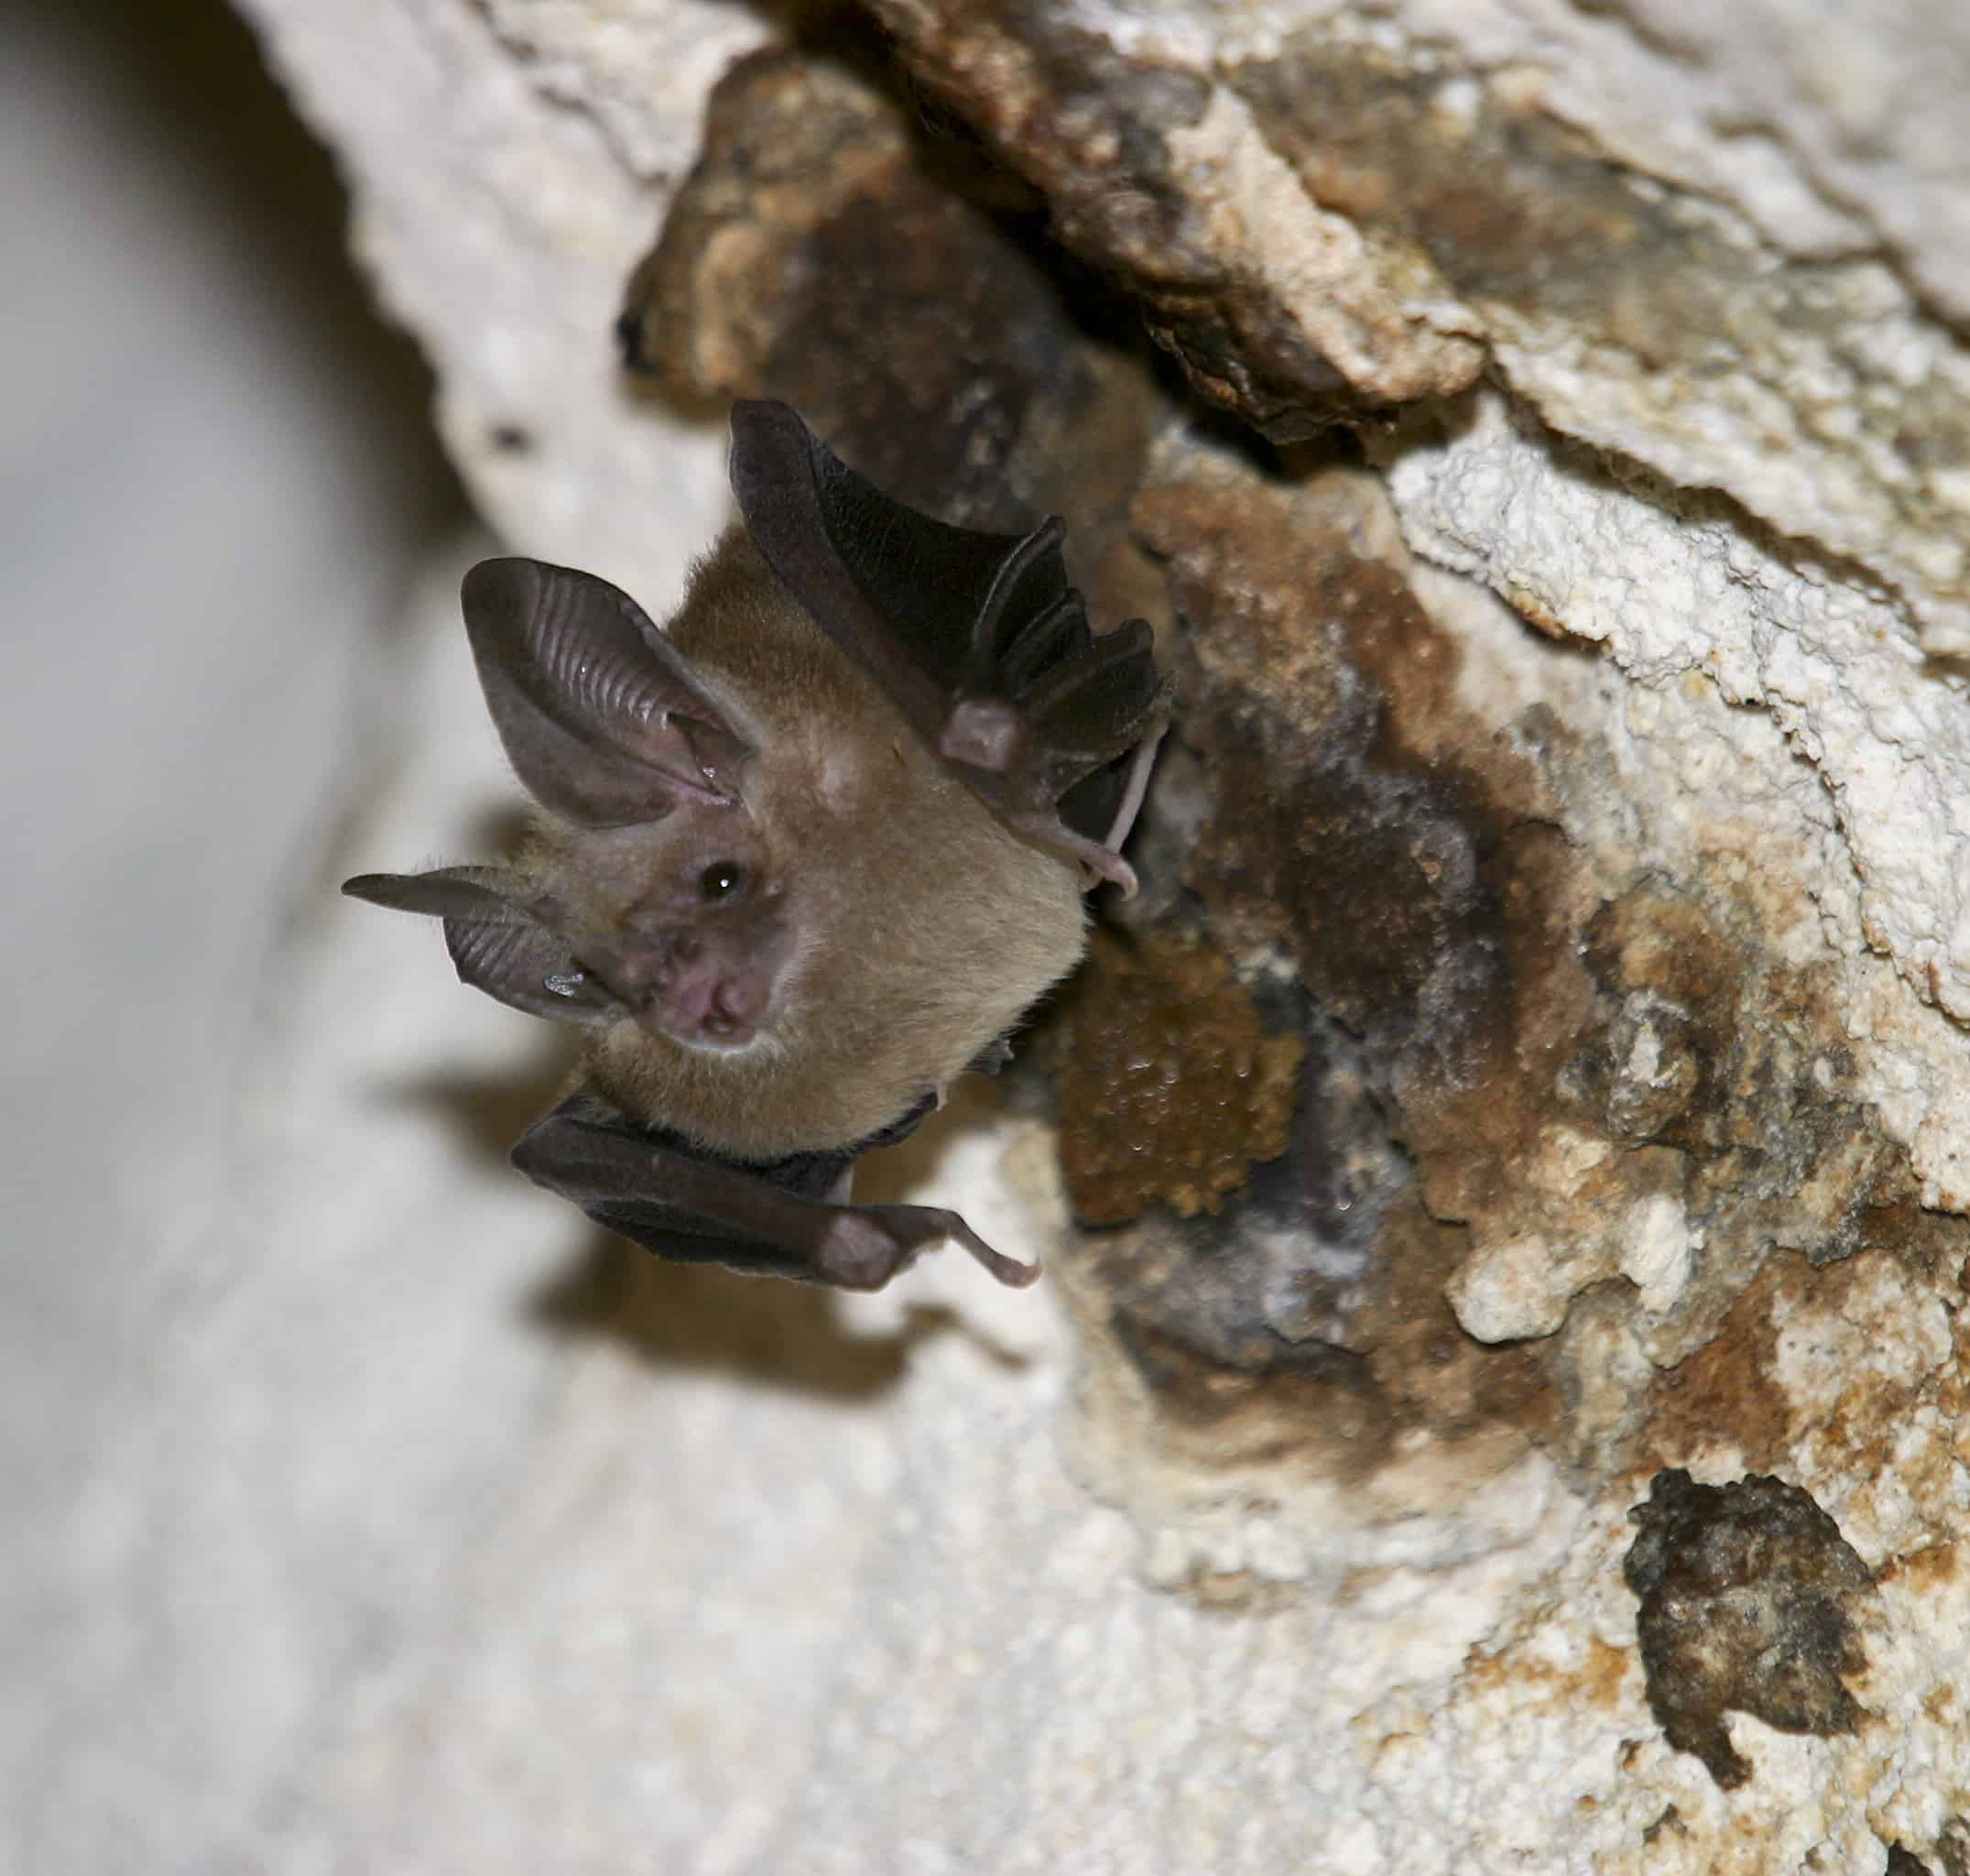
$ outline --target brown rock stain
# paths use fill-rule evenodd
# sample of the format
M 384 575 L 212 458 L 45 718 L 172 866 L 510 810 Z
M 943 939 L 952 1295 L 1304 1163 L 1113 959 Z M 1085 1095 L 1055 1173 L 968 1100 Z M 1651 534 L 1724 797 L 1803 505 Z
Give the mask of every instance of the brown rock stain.
M 1651 1473 L 1721 1441 L 1736 1451 L 1747 1467 L 1764 1470 L 1783 1464 L 1791 1450 L 1792 1417 L 1789 1396 L 1773 1380 L 1776 1337 L 1772 1305 L 1794 1271 L 1783 1261 L 1766 1266 L 1730 1306 L 1713 1336 L 1671 1368 L 1660 1371 L 1639 1412 L 1637 1464 Z
M 1965 1569 L 1961 1547 L 1954 1542 L 1943 1541 L 1927 1544 L 1888 1559 L 1876 1573 L 1877 1581 L 1882 1585 L 1895 1584 L 1904 1586 L 1915 1595 L 1929 1595 L 1955 1581 Z
M 1483 1070 L 1515 1054 L 1511 988 L 1495 936 L 1498 905 L 1512 904 L 1543 935 L 1550 895 L 1526 882 L 1527 867 L 1475 850 L 1489 841 L 1553 866 L 1564 853 L 1550 824 L 1508 820 L 1492 842 L 1492 797 L 1460 760 L 1471 729 L 1454 701 L 1458 653 L 1419 606 L 1395 566 L 1369 479 L 1337 471 L 1294 486 L 1218 474 L 1151 490 L 1136 507 L 1137 527 L 1170 563 L 1176 603 L 1192 627 L 1187 740 L 1203 758 L 1215 805 L 1192 851 L 1187 879 L 1202 899 L 1213 939 L 1236 955 L 1290 955 L 1318 1009 L 1291 1140 L 1225 1200 L 1217 1231 L 1200 1238 L 1157 1229 L 1090 1244 L 1118 1350 L 1147 1380 L 1171 1436 L 1243 1456 L 1276 1451 L 1312 1468 L 1358 1477 L 1392 1456 L 1392 1441 L 1413 1428 L 1452 1444 L 1509 1426 L 1521 1436 L 1549 1426 L 1556 1400 L 1534 1357 L 1520 1348 L 1484 1348 L 1461 1333 L 1442 1297 L 1467 1238 L 1420 1204 L 1409 1158 L 1388 1140 L 1387 1097 L 1358 1050 L 1362 1035 L 1413 1053 L 1412 1085 L 1441 1085 L 1445 1059 L 1488 1161 L 1509 1156 L 1511 1113 Z M 1108 1037 L 1076 1016 L 1071 1053 L 1088 1061 L 1147 1055 L 1119 1026 Z M 1443 994 L 1444 958 L 1468 953 L 1467 985 L 1494 993 L 1454 1000 Z M 1187 1193 L 1192 1175 L 1181 1159 L 1170 1173 L 1136 1180 L 1129 1208 L 1170 1183 Z M 1500 751 L 1494 765 L 1527 781 L 1529 766 Z M 1502 1464 L 1515 1448 L 1492 1442 L 1485 1447 Z M 1191 1009 L 1213 1008 L 1191 987 Z
M 871 480 L 962 526 L 1022 529 L 1048 510 L 1072 515 L 1073 569 L 1094 600 L 1097 621 L 1164 613 L 1159 583 L 1126 537 L 1126 515 L 1162 401 L 1142 364 L 1139 329 L 1128 303 L 1094 281 L 1046 265 L 1039 207 L 1029 191 L 956 136 L 934 136 L 880 47 L 844 38 L 839 58 L 775 48 L 739 60 L 711 93 L 701 158 L 671 204 L 657 243 L 629 280 L 618 330 L 627 365 L 654 393 L 689 410 L 720 409 L 734 397 L 780 397 Z
M 1208 780 L 1209 798 L 1182 875 L 1227 954 L 1289 957 L 1331 1040 L 1310 1068 L 1310 1112 L 1344 1062 L 1386 1132 L 1377 1217 L 1355 1282 L 1328 1298 L 1322 1385 L 1344 1391 L 1348 1465 L 1410 1426 L 1461 1439 L 1480 1423 L 1514 1425 L 1595 1471 L 1667 1463 L 1723 1441 L 1758 1466 L 1780 1465 L 1802 1434 L 1840 1437 L 1841 1425 L 1801 1426 L 1775 1370 L 1778 1315 L 1841 1305 L 1843 1260 L 1885 1249 L 1924 1287 L 1956 1268 L 1966 1226 L 1921 1211 L 1905 1158 L 1851 1090 L 1856 1068 L 1828 978 L 1774 959 L 1766 932 L 1796 917 L 1796 889 L 1737 853 L 1692 881 L 1649 872 L 1607 880 L 1565 836 L 1569 793 L 1548 783 L 1543 755 L 1559 749 L 1573 788 L 1594 760 L 1549 721 L 1525 736 L 1477 723 L 1459 696 L 1460 652 L 1407 587 L 1399 554 L 1366 518 L 1377 497 L 1344 468 L 1279 481 L 1209 461 L 1151 484 L 1134 510 L 1142 539 L 1166 562 L 1187 659 L 1182 736 Z M 1461 1332 L 1442 1298 L 1475 1233 L 1491 1244 L 1529 1238 L 1612 1276 L 1637 1209 L 1669 1202 L 1692 1235 L 1690 1276 L 1668 1304 L 1634 1325 L 1654 1369 L 1610 1439 L 1569 1429 L 1563 1403 L 1582 1397 L 1572 1343 L 1480 1346 Z M 1257 1227 L 1234 1208 L 1209 1257 L 1213 1303 L 1201 1308 L 1195 1262 L 1172 1250 L 1133 1271 L 1121 1246 L 1103 1257 L 1140 1357 L 1143 1325 L 1203 1360 L 1277 1373 L 1274 1345 L 1195 1332 L 1200 1316 L 1235 1317 L 1226 1294 L 1261 1281 L 1262 1259 L 1243 1276 L 1235 1248 Z M 1887 1435 L 1898 1403 L 1857 1380 L 1850 1411 Z M 1621 1283 L 1604 1306 L 1636 1318 L 1633 1289 Z M 1319 1118 L 1327 1138 L 1351 1125 L 1336 1105 Z
M 1477 1648 L 1468 1652 L 1457 1677 L 1460 1693 L 1468 1697 L 1507 1698 L 1515 1707 L 1545 1707 L 1569 1713 L 1589 1707 L 1611 1713 L 1626 1705 L 1627 1682 L 1637 1664 L 1634 1653 L 1589 1633 L 1581 1661 L 1560 1665 L 1518 1644 L 1490 1652 Z

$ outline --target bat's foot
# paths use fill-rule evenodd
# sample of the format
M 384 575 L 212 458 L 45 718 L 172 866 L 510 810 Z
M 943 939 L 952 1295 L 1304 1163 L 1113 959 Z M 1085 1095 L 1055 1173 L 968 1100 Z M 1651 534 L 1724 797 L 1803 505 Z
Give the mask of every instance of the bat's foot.
M 824 1281 L 848 1289 L 874 1291 L 910 1266 L 922 1252 L 946 1241 L 960 1244 L 999 1282 L 1011 1287 L 1026 1287 L 1039 1279 L 1040 1268 L 1007 1258 L 987 1244 L 955 1213 L 929 1206 L 892 1205 L 841 1208 L 827 1225 L 815 1256 L 815 1271 Z

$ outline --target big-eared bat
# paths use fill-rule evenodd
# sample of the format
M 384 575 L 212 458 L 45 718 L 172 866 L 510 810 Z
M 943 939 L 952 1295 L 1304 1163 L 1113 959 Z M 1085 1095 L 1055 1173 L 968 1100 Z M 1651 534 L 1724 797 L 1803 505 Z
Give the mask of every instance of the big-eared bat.
M 658 1254 L 862 1288 L 876 1288 L 932 1243 L 954 1238 L 1005 1283 L 1030 1282 L 1038 1270 L 997 1254 L 948 1210 L 848 1203 L 856 1157 L 909 1132 L 967 1067 L 996 1068 L 1008 1031 L 1083 953 L 1088 886 L 1135 881 L 1118 849 L 1134 818 L 1171 699 L 1140 619 L 1097 637 L 1064 570 L 1057 518 L 1020 536 L 958 529 L 895 502 L 835 458 L 786 404 L 749 400 L 734 408 L 731 477 L 741 518 L 697 568 L 667 631 L 604 580 L 525 558 L 491 559 L 465 575 L 463 611 L 490 714 L 518 777 L 543 812 L 514 864 L 352 878 L 343 890 L 375 903 L 439 916 L 459 977 L 518 1009 L 585 1028 L 582 1085 L 524 1135 L 512 1157 L 525 1173 Z

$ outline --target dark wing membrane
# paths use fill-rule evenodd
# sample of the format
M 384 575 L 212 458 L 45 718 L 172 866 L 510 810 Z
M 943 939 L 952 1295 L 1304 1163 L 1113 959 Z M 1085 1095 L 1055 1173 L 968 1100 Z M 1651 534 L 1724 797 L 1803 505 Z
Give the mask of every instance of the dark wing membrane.
M 950 1212 L 909 1205 L 856 1207 L 845 1203 L 854 1161 L 865 1151 L 903 1137 L 932 1105 L 928 1099 L 873 1139 L 829 1152 L 801 1154 L 762 1165 L 737 1162 L 709 1151 L 668 1129 L 639 1129 L 608 1101 L 584 1088 L 535 1124 L 513 1149 L 512 1162 L 532 1181 L 574 1203 L 596 1222 L 664 1258 L 861 1289 L 879 1288 L 925 1249 L 949 1238 L 960 1242 L 1002 1282 L 1029 1284 L 1039 1271 L 996 1253 Z
M 1100 637 L 1091 630 L 1081 594 L 1068 584 L 1058 518 L 1022 537 L 955 528 L 898 503 L 832 455 L 787 404 L 756 399 L 734 407 L 731 478 L 747 529 L 778 576 L 843 648 L 883 686 L 918 734 L 1016 831 L 1075 860 L 1091 861 L 1087 848 L 1108 836 L 1104 806 L 1129 794 L 1126 777 L 1075 794 L 1074 825 L 1061 824 L 1061 799 L 1156 735 L 1168 713 L 1170 688 L 1156 670 L 1148 627 L 1138 619 Z

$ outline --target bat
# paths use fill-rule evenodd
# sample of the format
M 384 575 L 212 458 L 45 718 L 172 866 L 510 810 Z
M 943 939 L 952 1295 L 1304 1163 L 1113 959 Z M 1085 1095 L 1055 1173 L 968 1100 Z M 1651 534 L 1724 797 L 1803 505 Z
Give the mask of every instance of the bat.
M 1141 619 L 1096 636 L 1065 573 L 1057 518 L 1021 536 L 956 528 L 896 502 L 837 459 L 787 404 L 756 399 L 734 407 L 730 474 L 740 518 L 694 570 L 683 603 L 664 630 L 609 582 L 527 558 L 489 559 L 464 576 L 461 604 L 486 705 L 513 768 L 539 811 L 512 863 L 353 878 L 342 889 L 369 902 L 438 917 L 459 978 L 515 1009 L 583 1030 L 582 1085 L 525 1134 L 511 1154 L 520 1172 L 658 1255 L 862 1289 L 878 1288 L 931 1246 L 954 1240 L 1004 1283 L 1031 1282 L 1038 1269 L 1000 1255 L 950 1210 L 850 1202 L 854 1161 L 911 1130 L 968 1067 L 995 1073 L 1025 1011 L 1077 963 L 1085 943 L 1084 890 L 1105 880 L 1135 889 L 1120 847 L 1137 814 L 1172 697 Z

